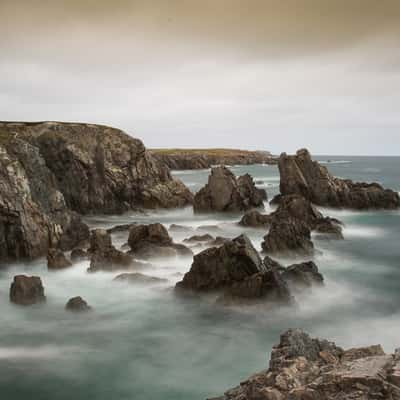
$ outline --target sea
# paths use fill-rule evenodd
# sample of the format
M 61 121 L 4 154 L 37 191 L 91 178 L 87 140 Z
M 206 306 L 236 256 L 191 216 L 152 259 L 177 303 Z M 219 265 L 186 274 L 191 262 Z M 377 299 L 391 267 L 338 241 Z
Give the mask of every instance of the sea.
M 324 214 L 340 219 L 344 224 L 344 240 L 313 239 L 318 252 L 314 259 L 325 279 L 324 287 L 309 289 L 297 298 L 297 305 L 291 308 L 251 307 L 223 307 L 210 298 L 177 296 L 172 288 L 191 267 L 192 258 L 158 258 L 142 268 L 141 273 L 167 279 L 165 283 L 149 286 L 134 286 L 112 280 L 118 273 L 86 273 L 89 261 L 82 261 L 63 271 L 49 272 L 44 258 L 33 262 L 4 265 L 0 268 L 0 398 L 6 400 L 200 400 L 219 395 L 254 373 L 267 368 L 272 346 L 279 342 L 279 334 L 290 328 L 302 328 L 311 335 L 326 338 L 346 348 L 380 343 L 387 352 L 392 352 L 400 343 L 400 211 L 360 211 L 321 209 Z M 85 219 L 92 228 L 106 228 L 132 222 L 146 223 L 161 222 L 168 228 L 172 223 L 185 226 L 188 231 L 170 232 L 175 241 L 180 242 L 192 234 L 209 233 L 214 236 L 235 237 L 243 233 L 248 235 L 258 251 L 266 231 L 237 226 L 241 214 L 216 214 L 194 215 L 191 207 L 177 210 L 132 213 L 116 216 L 95 215 Z M 389 188 L 400 191 L 400 157 L 356 157 L 330 156 L 317 158 L 336 176 L 366 182 L 376 181 Z M 9 290 L 12 279 L 15 274 L 39 275 L 44 283 L 47 304 L 22 307 L 9 303 Z M 266 189 L 269 199 L 279 192 L 279 173 L 276 166 L 266 165 L 230 166 L 235 175 L 251 174 L 259 187 Z M 206 183 L 210 170 L 173 171 L 194 193 Z M 63 308 L 69 298 L 80 295 L 94 308 L 92 312 L 80 315 L 67 312 Z M 113 242 L 119 248 L 127 241 L 127 232 L 113 234 Z M 291 265 L 296 260 L 280 259 L 284 265 Z M 266 201 L 266 212 L 273 210 Z M 195 247 L 194 252 L 202 251 L 203 247 Z

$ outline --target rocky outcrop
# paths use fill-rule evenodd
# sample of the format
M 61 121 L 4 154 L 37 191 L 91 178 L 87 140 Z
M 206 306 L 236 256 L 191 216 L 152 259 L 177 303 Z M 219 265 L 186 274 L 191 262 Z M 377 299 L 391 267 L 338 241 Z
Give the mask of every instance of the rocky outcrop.
M 68 260 L 64 253 L 61 250 L 57 249 L 51 248 L 48 250 L 47 259 L 47 265 L 49 270 L 58 270 L 67 268 L 71 266 L 72 266 L 72 261 Z
M 105 229 L 96 229 L 91 232 L 90 241 L 90 246 L 88 250 L 90 257 L 90 266 L 87 272 L 106 271 L 113 271 L 121 269 L 127 269 L 133 265 L 133 259 L 130 255 L 118 250 L 112 245 L 111 236 Z
M 270 225 L 272 221 L 272 217 L 269 215 L 263 214 L 261 213 L 257 210 L 248 210 L 243 216 L 239 222 L 239 225 L 247 227 L 262 228 L 268 228 Z
M 144 225 L 135 225 L 131 227 L 128 240 L 128 243 L 131 249 L 131 253 L 140 258 L 150 258 L 168 256 L 175 256 L 179 255 L 186 256 L 192 256 L 192 251 L 184 245 L 174 243 L 167 230 L 163 225 L 159 223 Z
M 357 183 L 350 180 L 340 179 L 332 176 L 326 167 L 320 165 L 317 161 L 313 161 L 310 154 L 305 148 L 291 156 L 284 153 L 280 156 L 279 162 L 280 180 L 280 191 L 282 195 L 295 194 L 299 194 L 315 204 L 323 206 L 341 208 L 364 209 L 397 209 L 400 205 L 400 198 L 398 193 L 389 189 L 385 189 L 377 183 Z
M 82 297 L 78 296 L 76 297 L 70 298 L 66 304 L 65 309 L 69 311 L 76 312 L 87 312 L 92 310 L 92 307 L 88 305 L 86 301 L 82 298 Z
M 171 169 L 177 170 L 206 169 L 216 165 L 239 165 L 262 164 L 277 164 L 276 158 L 272 157 L 270 153 L 265 151 L 251 151 L 231 149 L 153 149 L 149 151 L 155 158 L 166 165 Z
M 132 285 L 150 285 L 167 283 L 169 281 L 166 279 L 161 278 L 145 275 L 146 274 L 136 273 L 125 273 L 119 275 L 114 278 L 114 281 L 125 282 Z
M 379 345 L 365 348 L 345 350 L 326 340 L 314 339 L 302 331 L 296 329 L 287 331 L 281 335 L 280 343 L 272 349 L 269 368 L 248 378 L 237 387 L 226 392 L 223 396 L 213 398 L 213 400 L 348 400 L 372 400 L 385 399 L 396 400 L 400 399 L 400 382 L 399 377 L 400 357 L 398 352 L 392 355 L 386 355 Z
M 32 276 L 18 275 L 13 277 L 14 278 L 10 288 L 10 301 L 16 304 L 23 305 L 30 305 L 38 303 L 45 302 L 46 298 L 44 294 L 44 288 L 41 279 L 37 276 Z
M 189 290 L 199 292 L 219 291 L 223 293 L 218 301 L 225 303 L 251 301 L 273 301 L 287 304 L 292 302 L 292 298 L 285 282 L 277 271 L 266 268 L 263 262 L 249 240 L 244 234 L 225 243 L 221 246 L 208 249 L 194 256 L 194 260 L 190 270 L 176 286 L 180 290 Z
M 223 166 L 212 168 L 208 183 L 194 196 L 194 212 L 235 212 L 247 210 L 257 207 L 263 207 L 263 202 L 267 197 L 265 191 L 256 187 L 251 176 L 247 174 L 238 178 L 227 168 Z
M 290 265 L 282 271 L 282 278 L 291 285 L 298 288 L 304 289 L 315 285 L 319 286 L 323 284 L 324 279 L 322 275 L 319 271 L 317 266 L 313 261 Z

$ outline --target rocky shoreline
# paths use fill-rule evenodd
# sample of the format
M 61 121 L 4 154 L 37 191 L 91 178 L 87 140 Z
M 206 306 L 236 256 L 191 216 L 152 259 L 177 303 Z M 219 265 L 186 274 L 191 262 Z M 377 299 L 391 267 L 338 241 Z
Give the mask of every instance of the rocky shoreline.
M 277 163 L 277 158 L 273 156 L 268 151 L 251 151 L 232 149 L 151 149 L 150 152 L 155 158 L 172 170 L 186 170 L 207 169 L 217 165 L 240 165 L 263 164 L 273 165 Z

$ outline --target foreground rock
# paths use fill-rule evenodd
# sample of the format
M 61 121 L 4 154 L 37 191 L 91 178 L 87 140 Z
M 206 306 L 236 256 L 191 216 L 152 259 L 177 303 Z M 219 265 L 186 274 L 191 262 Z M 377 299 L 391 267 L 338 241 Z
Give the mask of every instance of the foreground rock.
M 89 229 L 81 220 L 78 214 L 95 213 L 121 213 L 128 210 L 144 207 L 152 208 L 159 207 L 171 208 L 184 206 L 192 203 L 193 195 L 179 180 L 173 179 L 167 167 L 156 160 L 147 152 L 141 141 L 132 137 L 117 129 L 98 125 L 52 122 L 34 123 L 0 122 L 0 259 L 10 259 L 33 258 L 46 255 L 49 247 L 58 247 L 65 251 L 75 247 L 88 238 Z
M 49 270 L 55 270 L 64 269 L 69 267 L 72 266 L 72 262 L 69 260 L 67 258 L 62 251 L 58 249 L 51 248 L 48 250 L 47 259 L 47 265 Z
M 44 294 L 44 288 L 41 281 L 40 277 L 34 276 L 17 275 L 14 278 L 10 288 L 10 301 L 16 304 L 23 305 L 30 305 L 46 301 L 46 298 Z
M 297 151 L 296 155 L 290 156 L 285 153 L 281 155 L 279 160 L 280 182 L 280 191 L 282 195 L 295 194 L 300 194 L 313 203 L 322 206 L 343 208 L 364 209 L 397 209 L 400 205 L 400 198 L 398 193 L 389 189 L 385 189 L 377 183 L 356 183 L 350 180 L 346 180 L 333 177 L 329 172 L 326 167 L 320 165 L 317 161 L 312 161 L 310 153 L 305 149 Z
M 159 223 L 144 225 L 134 225 L 130 230 L 128 241 L 132 254 L 140 258 L 148 258 L 183 255 L 184 256 L 192 256 L 193 254 L 190 249 L 183 245 L 174 243 L 167 230 L 163 225 Z
M 233 389 L 227 391 L 223 396 L 214 398 L 213 400 L 353 400 L 396 400 L 400 399 L 400 382 L 399 377 L 400 359 L 398 351 L 393 355 L 386 355 L 380 346 L 373 346 L 365 348 L 345 350 L 326 340 L 314 339 L 300 330 L 290 330 L 281 335 L 280 343 L 273 348 L 268 369 L 252 376 Z
M 222 212 L 233 212 L 242 211 L 257 207 L 263 207 L 263 200 L 268 199 L 264 190 L 256 188 L 252 178 L 247 174 L 238 178 L 227 168 L 222 166 L 213 168 L 208 179 L 208 183 L 194 196 L 194 212 L 209 212 L 213 211 Z
M 293 302 L 287 284 L 276 271 L 267 269 L 259 255 L 245 235 L 242 235 L 232 240 L 228 241 L 221 246 L 208 249 L 194 256 L 194 260 L 189 272 L 185 274 L 183 280 L 176 285 L 177 289 L 203 292 L 222 291 L 220 301 L 225 302 L 252 300 L 264 300 L 285 303 Z
M 79 296 L 69 299 L 65 306 L 66 310 L 74 312 L 84 312 L 91 311 L 92 309 L 83 298 Z
M 155 158 L 166 165 L 171 169 L 177 170 L 200 169 L 205 169 L 210 168 L 215 165 L 239 165 L 262 164 L 277 164 L 276 158 L 272 157 L 270 153 L 265 151 L 251 151 L 231 149 L 155 149 L 149 150 Z
M 90 252 L 90 267 L 87 272 L 106 271 L 113 271 L 121 269 L 125 269 L 131 267 L 133 263 L 133 259 L 130 255 L 118 250 L 113 246 L 110 234 L 105 229 L 96 229 L 91 232 L 89 254 Z
M 167 283 L 169 281 L 166 279 L 161 278 L 145 275 L 146 274 L 136 273 L 125 273 L 119 275 L 114 278 L 114 281 L 125 282 L 134 285 L 150 285 Z

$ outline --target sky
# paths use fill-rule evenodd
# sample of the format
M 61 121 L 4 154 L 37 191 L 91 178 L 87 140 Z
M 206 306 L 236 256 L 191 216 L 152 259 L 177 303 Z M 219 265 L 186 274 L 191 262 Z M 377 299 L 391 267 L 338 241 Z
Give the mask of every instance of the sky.
M 313 154 L 400 155 L 400 1 L 396 0 L 185 0 L 0 0 L 0 119 L 24 121 L 54 120 L 99 123 L 114 126 L 142 139 L 147 147 L 226 147 L 292 152 L 306 146 Z

